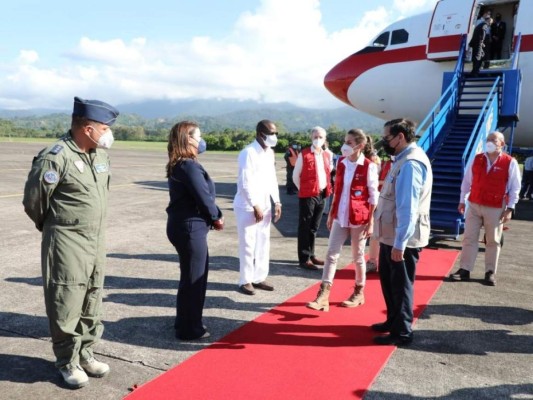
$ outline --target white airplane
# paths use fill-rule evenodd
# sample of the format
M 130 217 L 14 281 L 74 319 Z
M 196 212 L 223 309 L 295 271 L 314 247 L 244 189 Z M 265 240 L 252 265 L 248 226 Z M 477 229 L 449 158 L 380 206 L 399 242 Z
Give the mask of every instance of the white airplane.
M 492 62 L 489 71 L 505 67 L 513 56 L 513 44 L 521 34 L 518 65 L 522 78 L 521 98 L 513 146 L 533 147 L 533 113 L 530 108 L 533 103 L 533 0 L 487 0 L 483 1 L 469 0 L 440 0 L 432 11 L 398 21 L 390 25 L 364 48 L 337 64 L 325 77 L 324 84 L 334 96 L 357 109 L 385 120 L 400 117 L 408 117 L 420 123 L 443 93 L 443 73 L 453 71 L 457 62 L 462 35 L 467 35 L 467 44 L 481 12 L 491 11 L 493 19 L 498 12 L 506 24 L 506 33 L 503 44 L 502 60 Z M 465 72 L 470 70 L 471 64 L 466 63 Z

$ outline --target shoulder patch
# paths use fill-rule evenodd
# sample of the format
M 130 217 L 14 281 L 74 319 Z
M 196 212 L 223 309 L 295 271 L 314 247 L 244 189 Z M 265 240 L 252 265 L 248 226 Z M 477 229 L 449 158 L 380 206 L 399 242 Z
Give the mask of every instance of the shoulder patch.
M 43 178 L 44 181 L 49 184 L 54 184 L 58 182 L 59 178 L 59 176 L 57 172 L 53 170 L 49 170 L 44 173 Z
M 62 151 L 63 150 L 63 146 L 59 144 L 56 144 L 49 152 L 49 154 L 53 154 L 56 155 Z

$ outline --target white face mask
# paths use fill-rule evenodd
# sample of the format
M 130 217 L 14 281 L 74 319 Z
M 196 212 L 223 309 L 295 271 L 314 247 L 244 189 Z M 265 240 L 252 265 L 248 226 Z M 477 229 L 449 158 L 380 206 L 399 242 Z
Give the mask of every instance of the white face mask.
M 266 137 L 264 140 L 265 145 L 272 148 L 276 146 L 278 140 L 276 135 L 265 135 Z
M 493 153 L 497 151 L 497 146 L 492 142 L 486 142 L 485 148 L 487 153 Z
M 99 138 L 97 143 L 97 147 L 105 149 L 110 149 L 114 141 L 114 137 L 111 129 L 107 129 Z
M 317 138 L 313 140 L 312 143 L 315 148 L 320 148 L 324 145 L 325 141 L 326 140 L 321 138 Z
M 349 157 L 354 154 L 354 150 L 352 147 L 345 143 L 341 148 L 341 152 L 344 157 Z

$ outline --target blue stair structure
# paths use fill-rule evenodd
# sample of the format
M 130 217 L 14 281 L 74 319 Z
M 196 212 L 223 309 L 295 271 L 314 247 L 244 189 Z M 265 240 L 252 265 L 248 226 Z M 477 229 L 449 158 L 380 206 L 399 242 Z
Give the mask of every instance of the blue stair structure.
M 416 131 L 420 138 L 417 144 L 425 150 L 432 163 L 433 177 L 433 186 L 430 213 L 432 236 L 436 238 L 450 238 L 457 239 L 464 229 L 464 218 L 457 210 L 460 198 L 461 185 L 465 170 L 471 163 L 475 155 L 483 150 L 485 139 L 490 132 L 497 129 L 501 131 L 511 127 L 511 143 L 517 121 L 520 96 L 521 80 L 517 57 L 513 57 L 511 68 L 486 70 L 474 78 L 463 72 L 466 37 L 463 37 L 458 61 L 454 72 L 444 73 L 443 80 L 443 94 Z M 519 55 L 520 35 L 515 46 L 515 56 Z

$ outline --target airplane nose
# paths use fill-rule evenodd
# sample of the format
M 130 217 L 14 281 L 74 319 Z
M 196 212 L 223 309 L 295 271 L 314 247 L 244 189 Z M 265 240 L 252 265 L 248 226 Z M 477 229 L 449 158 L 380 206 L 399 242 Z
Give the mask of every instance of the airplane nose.
M 324 79 L 324 84 L 327 90 L 340 100 L 349 105 L 351 105 L 347 93 L 349 88 L 356 76 L 356 72 L 354 66 L 354 54 L 339 63 L 327 73 Z

